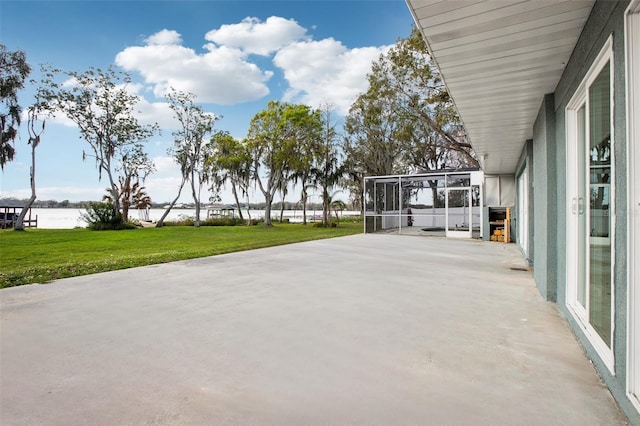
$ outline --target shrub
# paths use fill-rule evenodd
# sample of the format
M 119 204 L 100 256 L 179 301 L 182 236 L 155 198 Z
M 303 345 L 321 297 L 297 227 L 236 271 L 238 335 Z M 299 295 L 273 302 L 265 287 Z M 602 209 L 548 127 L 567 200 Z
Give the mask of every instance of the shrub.
M 334 228 L 338 226 L 339 225 L 335 222 L 332 222 L 329 226 L 328 224 L 326 225 L 322 222 L 314 222 L 313 225 L 313 227 L 320 228 L 327 228 L 329 227 Z
M 251 225 L 256 225 L 259 223 L 263 222 L 263 219 L 253 219 L 250 221 L 244 220 L 237 217 L 218 217 L 214 218 L 209 218 L 200 221 L 200 226 L 228 226 Z M 195 218 L 183 215 L 181 215 L 177 220 L 164 222 L 164 226 L 194 226 Z
M 108 203 L 98 202 L 91 202 L 86 213 L 81 214 L 81 219 L 87 223 L 89 229 L 96 230 L 112 230 L 133 229 L 135 228 L 135 224 L 123 221 L 122 213 L 115 212 L 112 205 Z
M 219 218 L 211 218 L 201 221 L 201 226 L 229 226 L 244 225 L 245 221 L 239 218 L 223 217 Z

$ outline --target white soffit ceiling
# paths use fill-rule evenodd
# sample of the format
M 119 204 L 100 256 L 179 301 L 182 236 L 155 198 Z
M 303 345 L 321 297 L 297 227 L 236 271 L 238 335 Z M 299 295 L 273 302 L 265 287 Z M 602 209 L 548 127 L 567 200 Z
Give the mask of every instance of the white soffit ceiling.
M 573 0 L 568 1 L 534 0 L 521 1 L 509 0 L 462 0 L 406 0 L 417 26 L 421 31 L 441 72 L 484 170 L 488 174 L 514 174 L 525 141 L 532 138 L 533 125 L 545 93 L 553 93 L 595 1 Z

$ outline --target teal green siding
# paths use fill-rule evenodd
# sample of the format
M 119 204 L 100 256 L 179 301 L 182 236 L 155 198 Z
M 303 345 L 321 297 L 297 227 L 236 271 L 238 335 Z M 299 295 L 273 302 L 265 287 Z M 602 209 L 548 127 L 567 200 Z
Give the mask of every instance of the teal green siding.
M 640 424 L 640 415 L 631 404 L 626 395 L 627 341 L 627 225 L 626 215 L 627 205 L 626 135 L 624 29 L 624 13 L 629 1 L 597 1 L 554 93 L 544 97 L 534 127 L 533 151 L 534 177 L 532 184 L 534 208 L 534 255 L 533 259 L 534 277 L 542 295 L 548 300 L 556 300 L 589 358 L 632 424 Z M 615 374 L 611 374 L 599 357 L 566 307 L 566 213 L 566 157 L 565 108 L 598 54 L 610 36 L 613 40 L 614 96 L 615 227 L 615 258 L 614 283 L 615 329 L 613 339 L 615 362 Z

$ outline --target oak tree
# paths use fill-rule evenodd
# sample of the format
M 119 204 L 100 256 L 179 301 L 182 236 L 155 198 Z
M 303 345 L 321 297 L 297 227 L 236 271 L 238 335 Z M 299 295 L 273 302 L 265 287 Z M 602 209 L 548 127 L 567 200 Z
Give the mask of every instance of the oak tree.
M 80 132 L 80 137 L 88 144 L 89 149 L 83 152 L 83 159 L 94 157 L 100 181 L 105 174 L 109 182 L 109 191 L 112 195 L 114 214 L 121 215 L 121 190 L 119 186 L 118 171 L 124 168 L 122 160 L 128 153 L 144 152 L 136 148 L 141 146 L 158 131 L 157 125 L 141 125 L 136 116 L 136 107 L 140 98 L 127 90 L 132 80 L 129 75 L 110 67 L 106 70 L 91 68 L 84 72 L 51 70 L 50 75 L 54 76 L 60 73 L 68 79 L 63 82 L 57 82 L 52 78 L 47 82 L 46 99 L 50 108 L 63 114 L 77 126 Z M 138 163 L 145 164 L 145 160 Z
M 300 144 L 308 135 L 317 122 L 316 114 L 309 106 L 284 103 L 276 101 L 270 101 L 266 109 L 256 114 L 251 121 L 247 139 L 247 148 L 252 159 L 251 172 L 252 181 L 256 182 L 265 200 L 265 207 L 264 226 L 271 226 L 271 209 L 275 193 L 286 185 L 294 168 Z
M 252 160 L 245 145 L 233 137 L 226 131 L 216 131 L 210 140 L 215 146 L 215 154 L 211 160 L 215 165 L 216 170 L 220 173 L 222 182 L 229 181 L 233 197 L 241 219 L 244 219 L 240 202 L 240 196 L 247 197 L 247 203 L 251 178 L 250 172 L 251 168 Z
M 201 206 L 200 201 L 202 188 L 210 179 L 209 168 L 210 158 L 213 154 L 212 146 L 208 144 L 207 138 L 213 131 L 214 123 L 220 118 L 212 114 L 204 111 L 200 106 L 195 104 L 196 96 L 192 93 L 186 93 L 172 89 L 166 96 L 168 102 L 179 125 L 178 129 L 173 132 L 174 140 L 174 145 L 170 152 L 176 162 L 180 165 L 182 178 L 177 197 L 166 210 L 157 226 L 161 226 L 168 213 L 178 200 L 183 187 L 188 180 L 190 184 L 196 211 L 194 226 L 199 227 Z

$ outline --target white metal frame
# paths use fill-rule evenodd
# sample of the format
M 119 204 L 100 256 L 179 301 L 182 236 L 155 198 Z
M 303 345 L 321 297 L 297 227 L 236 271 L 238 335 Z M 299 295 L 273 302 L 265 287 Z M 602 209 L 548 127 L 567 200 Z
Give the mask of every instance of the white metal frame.
M 473 210 L 472 195 L 472 188 L 470 187 L 447 187 L 445 191 L 445 231 L 446 237 L 453 238 L 472 238 L 473 234 L 473 218 L 472 214 Z M 449 210 L 449 193 L 453 191 L 466 191 L 469 205 L 468 212 L 468 231 L 453 231 L 449 229 L 449 219 L 450 215 Z
M 627 187 L 628 203 L 628 238 L 627 242 L 628 254 L 627 263 L 628 267 L 627 330 L 627 395 L 638 411 L 640 411 L 640 145 L 640 11 L 640 0 L 633 0 L 625 13 L 625 45 L 627 117 L 627 157 L 628 183 Z
M 518 243 L 525 256 L 529 255 L 529 235 L 528 198 L 529 191 L 528 184 L 528 164 L 525 163 L 525 165 L 520 175 L 518 175 L 517 180 L 518 222 L 517 221 L 518 229 Z
M 397 184 L 402 187 L 403 178 L 428 178 L 434 176 L 440 176 L 444 178 L 445 185 L 441 188 L 445 190 L 445 233 L 447 237 L 462 238 L 473 238 L 473 191 L 474 187 L 478 187 L 479 191 L 479 226 L 480 236 L 482 239 L 483 211 L 484 202 L 483 199 L 483 185 L 484 175 L 482 171 L 478 170 L 471 170 L 469 171 L 434 171 L 431 173 L 423 173 L 408 175 L 365 176 L 363 180 L 363 193 L 366 193 L 367 183 L 370 179 L 374 181 L 373 192 L 373 200 L 377 199 L 377 189 L 375 181 L 381 179 L 398 179 Z M 463 231 L 448 231 L 448 194 L 449 190 L 468 190 L 469 202 L 469 232 Z M 393 217 L 398 219 L 398 232 L 402 235 L 402 219 L 408 215 L 400 210 L 395 215 L 391 215 L 372 213 L 367 210 L 365 198 L 363 232 L 367 233 L 367 217 L 382 217 L 383 221 L 387 217 Z M 470 176 L 470 180 L 471 186 L 463 187 L 448 187 L 447 182 L 447 176 L 459 176 L 466 175 Z M 399 204 L 403 206 L 402 191 L 399 191 Z
M 613 47 L 612 36 L 607 41 L 590 68 L 565 110 L 567 151 L 566 164 L 567 175 L 566 234 L 567 241 L 566 252 L 566 305 L 569 311 L 583 329 L 585 334 L 604 363 L 611 373 L 615 375 L 615 363 L 613 341 L 615 322 L 615 287 L 614 283 L 615 257 L 615 179 L 612 179 L 610 191 L 610 209 L 611 275 L 611 347 L 605 343 L 589 321 L 589 286 L 587 286 L 587 307 L 583 307 L 577 300 L 577 289 L 579 277 L 578 270 L 580 264 L 577 257 L 577 253 L 580 248 L 578 239 L 580 210 L 586 207 L 585 194 L 579 194 L 578 184 L 580 177 L 578 172 L 579 168 L 576 161 L 587 161 L 586 157 L 579 159 L 577 141 L 578 110 L 585 104 L 587 108 L 587 130 L 589 125 L 588 115 L 588 89 L 604 67 L 608 61 L 611 70 L 610 77 L 610 110 L 612 159 L 611 164 L 611 175 L 615 177 L 615 156 L 613 155 L 615 143 L 615 129 L 613 125 L 614 98 L 613 81 Z M 589 167 L 585 167 L 586 173 L 582 178 L 589 182 Z M 585 266 L 589 264 L 589 253 L 587 249 Z M 587 224 L 590 218 L 586 216 Z

